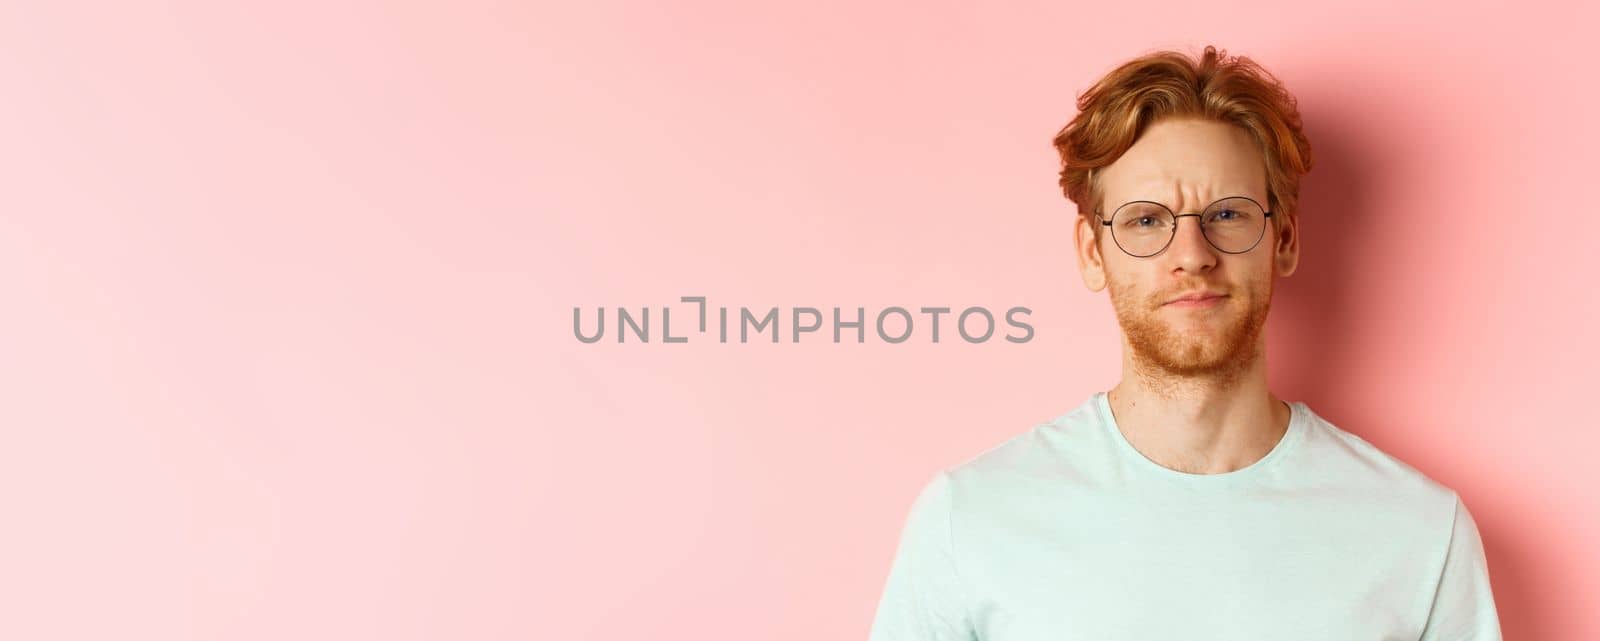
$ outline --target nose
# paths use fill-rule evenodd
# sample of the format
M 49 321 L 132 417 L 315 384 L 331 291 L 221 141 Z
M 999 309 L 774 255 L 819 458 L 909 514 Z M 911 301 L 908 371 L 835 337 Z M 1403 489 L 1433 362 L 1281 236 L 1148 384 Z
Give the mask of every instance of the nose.
M 1175 269 L 1180 269 L 1193 273 L 1199 273 L 1211 269 L 1219 259 L 1219 253 L 1204 236 L 1200 222 L 1201 218 L 1199 214 L 1183 214 L 1174 218 L 1175 234 L 1170 245 L 1164 253 Z M 1185 224 L 1185 219 L 1189 219 L 1189 224 Z

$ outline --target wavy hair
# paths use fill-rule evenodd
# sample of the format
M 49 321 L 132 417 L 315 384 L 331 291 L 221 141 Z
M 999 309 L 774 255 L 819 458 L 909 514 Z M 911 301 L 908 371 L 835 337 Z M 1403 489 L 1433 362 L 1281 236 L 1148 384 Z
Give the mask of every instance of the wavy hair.
M 1278 79 L 1248 57 L 1234 56 L 1207 45 L 1198 61 L 1176 51 L 1158 51 L 1137 57 L 1112 70 L 1076 99 L 1079 112 L 1055 137 L 1053 143 L 1061 159 L 1060 185 L 1066 197 L 1078 205 L 1079 215 L 1090 216 L 1105 204 L 1097 173 L 1125 153 L 1151 124 L 1167 117 L 1194 117 L 1238 125 L 1250 133 L 1264 157 L 1270 209 L 1277 216 L 1295 220 L 1300 178 L 1312 169 L 1311 146 L 1303 131 L 1295 99 Z M 1098 239 L 1101 225 L 1093 225 Z

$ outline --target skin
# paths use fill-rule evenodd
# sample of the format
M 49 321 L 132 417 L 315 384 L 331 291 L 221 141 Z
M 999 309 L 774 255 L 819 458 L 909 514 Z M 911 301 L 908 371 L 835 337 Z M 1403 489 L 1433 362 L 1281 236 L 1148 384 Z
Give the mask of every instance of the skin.
M 1107 394 L 1117 424 L 1129 442 L 1147 458 L 1170 469 L 1195 474 L 1226 473 L 1246 467 L 1266 455 L 1286 433 L 1291 409 L 1268 389 L 1264 329 L 1275 279 L 1293 274 L 1299 257 L 1297 226 L 1275 215 L 1257 247 L 1240 255 L 1217 251 L 1202 235 L 1197 217 L 1179 217 L 1175 239 L 1162 253 L 1146 258 L 1131 257 L 1115 245 L 1107 228 L 1095 239 L 1099 218 L 1080 216 L 1075 231 L 1076 256 L 1084 284 L 1092 291 L 1108 290 L 1122 333 L 1122 378 Z M 1134 200 L 1158 201 L 1178 213 L 1197 213 L 1219 198 L 1242 195 L 1268 205 L 1265 159 L 1246 130 L 1235 125 L 1192 118 L 1168 118 L 1149 126 L 1133 146 L 1099 175 L 1104 201 L 1100 211 L 1109 217 L 1118 205 Z M 1175 307 L 1163 303 L 1196 290 L 1221 291 L 1227 296 L 1211 308 Z

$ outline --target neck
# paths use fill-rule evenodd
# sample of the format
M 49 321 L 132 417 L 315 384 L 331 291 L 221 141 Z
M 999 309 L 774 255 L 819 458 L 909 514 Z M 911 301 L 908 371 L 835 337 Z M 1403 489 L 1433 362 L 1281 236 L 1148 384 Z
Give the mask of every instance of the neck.
M 1179 471 L 1197 474 L 1225 473 L 1247 467 L 1270 452 L 1286 432 L 1290 416 L 1290 408 L 1270 392 L 1267 385 L 1264 346 L 1258 345 L 1253 358 L 1234 366 L 1219 368 L 1215 371 L 1174 373 L 1150 366 L 1124 348 L 1123 378 L 1107 395 L 1122 435 L 1144 456 L 1161 465 Z

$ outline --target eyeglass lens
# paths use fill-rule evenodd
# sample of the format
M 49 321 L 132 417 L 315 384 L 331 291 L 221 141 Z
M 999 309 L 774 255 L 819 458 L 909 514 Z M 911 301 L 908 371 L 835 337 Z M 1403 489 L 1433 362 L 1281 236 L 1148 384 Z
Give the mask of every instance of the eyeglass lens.
M 1199 219 L 1204 236 L 1219 250 L 1230 253 L 1242 253 L 1251 250 L 1263 235 L 1266 223 L 1263 209 L 1249 198 L 1228 198 L 1215 202 L 1204 211 Z M 1172 241 L 1176 228 L 1176 217 L 1169 209 L 1159 203 L 1136 201 L 1122 206 L 1113 215 L 1110 226 L 1114 240 L 1126 252 L 1135 256 L 1149 256 L 1160 252 Z

